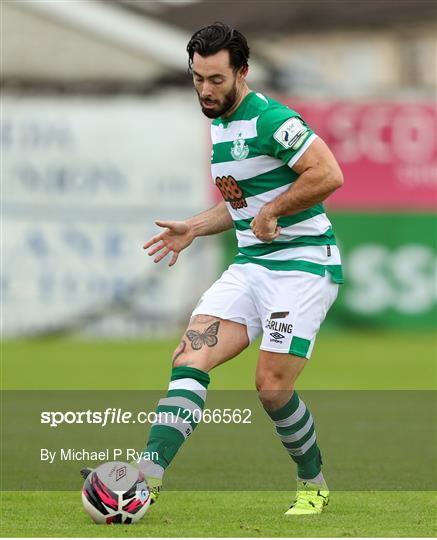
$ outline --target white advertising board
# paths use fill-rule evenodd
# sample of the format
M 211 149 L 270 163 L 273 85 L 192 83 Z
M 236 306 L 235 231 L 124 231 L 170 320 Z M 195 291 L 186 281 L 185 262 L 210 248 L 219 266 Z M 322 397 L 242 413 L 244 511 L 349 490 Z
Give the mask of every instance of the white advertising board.
M 4 337 L 76 330 L 86 334 L 116 337 L 170 335 L 182 325 L 201 294 L 217 276 L 219 256 L 217 242 L 212 238 L 197 240 L 171 269 L 163 262 L 156 266 L 142 248 L 142 244 L 158 230 L 154 219 L 182 219 L 211 206 L 211 185 L 208 173 L 208 130 L 194 97 L 189 93 L 149 98 L 86 99 L 72 98 L 31 98 L 3 97 L 2 132 L 2 328 Z

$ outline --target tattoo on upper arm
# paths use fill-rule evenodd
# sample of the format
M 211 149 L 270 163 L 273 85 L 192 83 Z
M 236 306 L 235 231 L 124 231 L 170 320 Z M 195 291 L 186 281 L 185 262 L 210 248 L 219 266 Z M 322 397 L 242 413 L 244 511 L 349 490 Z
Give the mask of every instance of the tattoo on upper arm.
M 190 340 L 193 350 L 200 350 L 205 344 L 209 347 L 214 347 L 218 342 L 218 337 L 217 337 L 220 321 L 216 321 L 207 328 L 203 333 L 198 331 L 192 330 L 188 330 L 186 333 L 187 338 Z
M 183 339 L 174 353 L 173 356 L 172 361 L 173 367 L 174 365 L 174 364 L 177 359 L 181 355 L 185 352 L 186 347 L 186 343 Z

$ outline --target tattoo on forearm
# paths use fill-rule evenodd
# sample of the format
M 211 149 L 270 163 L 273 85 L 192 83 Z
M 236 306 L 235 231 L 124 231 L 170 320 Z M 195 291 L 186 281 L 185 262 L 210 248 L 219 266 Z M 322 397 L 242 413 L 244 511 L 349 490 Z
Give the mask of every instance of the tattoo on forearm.
M 181 355 L 185 352 L 186 347 L 186 343 L 183 339 L 174 353 L 173 356 L 172 361 L 173 367 L 174 365 L 174 364 L 177 359 Z
M 218 337 L 217 337 L 220 321 L 216 321 L 207 328 L 204 333 L 193 330 L 188 330 L 186 333 L 187 338 L 190 340 L 193 350 L 200 350 L 205 344 L 209 347 L 214 347 L 218 342 Z

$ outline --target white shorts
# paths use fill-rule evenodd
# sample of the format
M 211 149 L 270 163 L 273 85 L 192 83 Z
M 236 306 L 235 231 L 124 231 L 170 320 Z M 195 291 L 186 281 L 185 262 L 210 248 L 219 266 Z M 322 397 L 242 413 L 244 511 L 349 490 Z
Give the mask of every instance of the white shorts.
M 333 282 L 327 271 L 324 277 L 306 272 L 298 271 L 272 271 L 258 264 L 233 264 L 223 274 L 202 296 L 191 316 L 205 314 L 246 325 L 250 343 L 262 333 L 261 350 L 290 354 L 310 358 L 318 331 L 329 309 L 337 297 L 339 285 Z

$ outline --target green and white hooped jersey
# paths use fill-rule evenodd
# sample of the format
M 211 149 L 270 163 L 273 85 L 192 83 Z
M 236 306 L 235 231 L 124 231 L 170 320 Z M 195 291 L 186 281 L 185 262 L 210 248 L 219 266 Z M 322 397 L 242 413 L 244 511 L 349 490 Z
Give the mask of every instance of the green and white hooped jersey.
M 251 92 L 243 100 L 238 108 L 230 117 L 214 119 L 211 125 L 212 148 L 211 165 L 212 176 L 216 185 L 220 190 L 234 222 L 238 243 L 238 253 L 234 262 L 242 264 L 249 263 L 259 264 L 273 270 L 299 270 L 321 275 L 328 271 L 335 283 L 343 282 L 340 256 L 331 224 L 321 203 L 300 213 L 279 218 L 278 223 L 282 228 L 280 236 L 272 243 L 265 243 L 256 238 L 250 228 L 250 223 L 264 205 L 288 189 L 298 176 L 291 168 L 317 137 L 298 114 L 282 104 L 259 93 Z

